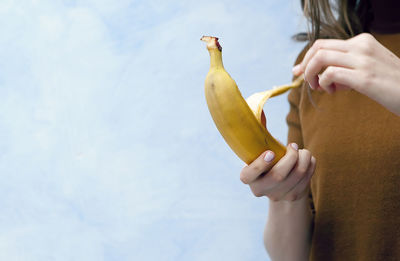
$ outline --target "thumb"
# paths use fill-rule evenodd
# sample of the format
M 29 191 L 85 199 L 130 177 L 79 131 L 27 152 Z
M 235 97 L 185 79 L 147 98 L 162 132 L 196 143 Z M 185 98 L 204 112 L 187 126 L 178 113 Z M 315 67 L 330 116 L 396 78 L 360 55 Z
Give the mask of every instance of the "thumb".
M 291 149 L 297 151 L 298 151 L 299 147 L 298 147 L 297 143 L 289 143 L 287 147 L 289 148 L 287 149 Z

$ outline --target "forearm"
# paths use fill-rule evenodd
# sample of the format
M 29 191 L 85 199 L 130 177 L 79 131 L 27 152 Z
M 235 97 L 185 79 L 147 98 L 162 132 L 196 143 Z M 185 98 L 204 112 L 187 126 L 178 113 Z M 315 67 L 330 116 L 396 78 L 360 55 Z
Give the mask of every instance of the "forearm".
M 311 235 L 311 223 L 312 219 L 309 207 L 309 201 L 307 196 L 305 196 L 296 201 L 277 201 L 279 202 L 270 201 L 269 212 L 268 218 L 264 233 L 264 241 L 265 247 L 272 260 L 308 260 L 310 247 Z

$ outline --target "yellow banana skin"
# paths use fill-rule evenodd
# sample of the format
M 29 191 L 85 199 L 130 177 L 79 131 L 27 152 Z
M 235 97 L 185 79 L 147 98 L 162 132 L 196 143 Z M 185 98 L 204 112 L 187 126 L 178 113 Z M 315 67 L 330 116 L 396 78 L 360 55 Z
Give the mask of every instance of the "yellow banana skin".
M 286 147 L 284 146 L 272 136 L 261 122 L 261 116 L 262 106 L 268 98 L 284 92 L 283 88 L 276 88 L 270 91 L 260 93 L 252 98 L 252 110 L 246 101 L 242 96 L 235 82 L 232 78 L 226 71 L 223 66 L 221 48 L 218 42 L 218 38 L 209 36 L 203 36 L 201 40 L 207 42 L 207 48 L 210 54 L 211 65 L 205 81 L 205 95 L 208 107 L 211 115 L 217 128 L 227 143 L 240 159 L 249 164 L 255 160 L 260 154 L 267 150 L 271 150 L 275 153 L 274 164 L 286 154 Z M 291 85 L 285 85 L 286 90 L 293 88 Z

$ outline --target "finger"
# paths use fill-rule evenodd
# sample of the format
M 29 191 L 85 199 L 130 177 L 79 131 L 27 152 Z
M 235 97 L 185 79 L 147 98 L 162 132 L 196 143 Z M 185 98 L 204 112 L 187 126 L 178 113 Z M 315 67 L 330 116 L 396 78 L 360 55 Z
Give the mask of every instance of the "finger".
M 307 188 L 309 185 L 312 177 L 315 171 L 316 165 L 316 160 L 313 156 L 312 158 L 308 168 L 305 177 L 290 191 L 285 195 L 285 199 L 293 201 L 298 199 L 304 196 L 304 193 L 308 192 Z
M 278 185 L 272 190 L 268 192 L 267 196 L 272 199 L 279 200 L 283 198 L 303 179 L 307 176 L 307 171 L 311 163 L 311 159 L 312 155 L 308 150 L 299 150 L 298 159 L 296 164 L 286 180 Z
M 330 66 L 319 76 L 318 84 L 321 88 L 328 91 L 331 87 L 333 85 L 338 89 L 342 89 L 355 88 L 356 86 L 355 80 L 359 78 L 355 75 L 356 71 L 353 69 L 346 68 L 342 67 Z
M 317 52 L 318 50 L 323 49 L 334 50 L 342 52 L 347 52 L 349 48 L 348 43 L 346 40 L 326 39 L 318 39 L 307 52 L 304 57 L 301 63 L 301 71 L 304 72 L 307 65 L 312 58 Z
M 320 49 L 315 54 L 306 66 L 304 74 L 306 80 L 310 85 L 311 89 L 317 89 L 319 80 L 318 76 L 323 70 L 329 66 L 333 66 L 349 68 L 354 68 L 354 60 L 350 54 L 337 51 L 330 50 Z
M 303 73 L 302 69 L 301 64 L 299 64 L 295 65 L 292 69 L 292 72 L 294 76 L 301 76 L 299 75 Z
M 254 195 L 262 195 L 266 192 L 275 187 L 281 182 L 285 179 L 289 172 L 292 170 L 296 163 L 298 158 L 298 154 L 297 150 L 298 150 L 297 144 L 292 143 L 287 146 L 287 151 L 285 155 L 266 173 L 266 175 L 261 176 L 257 179 L 249 183 Z
M 272 166 L 273 159 L 275 158 L 275 154 L 272 151 L 268 150 L 260 155 L 259 157 L 247 166 L 245 166 L 240 174 L 240 178 L 243 183 L 245 184 L 249 184 L 255 180 L 261 175 L 269 170 Z

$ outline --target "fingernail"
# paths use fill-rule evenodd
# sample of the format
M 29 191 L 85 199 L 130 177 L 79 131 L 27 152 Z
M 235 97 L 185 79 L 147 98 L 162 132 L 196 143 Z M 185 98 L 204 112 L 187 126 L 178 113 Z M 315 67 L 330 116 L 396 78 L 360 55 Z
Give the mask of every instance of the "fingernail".
M 292 69 L 292 73 L 297 76 L 301 73 L 301 64 L 299 64 L 295 65 Z
M 297 151 L 298 149 L 298 145 L 295 143 L 291 143 L 291 147 L 295 150 Z
M 267 151 L 267 153 L 265 155 L 264 159 L 267 163 L 271 162 L 274 158 L 275 156 L 273 152 L 271 151 Z

